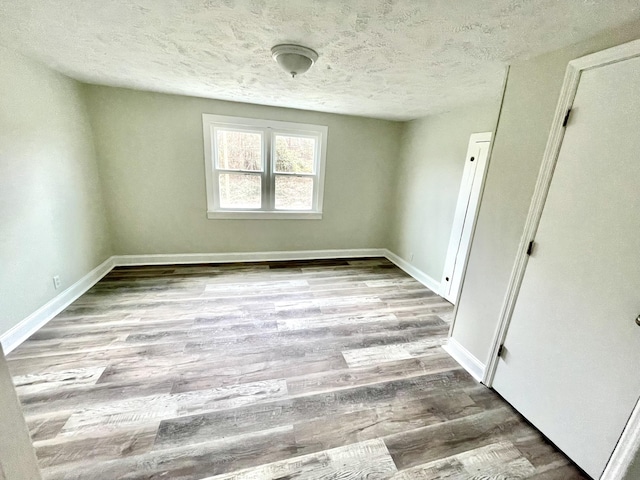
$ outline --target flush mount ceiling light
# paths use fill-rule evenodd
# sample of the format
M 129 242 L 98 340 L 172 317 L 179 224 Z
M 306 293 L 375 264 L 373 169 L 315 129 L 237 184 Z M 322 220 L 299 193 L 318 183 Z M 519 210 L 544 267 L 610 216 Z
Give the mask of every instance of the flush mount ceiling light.
M 303 46 L 288 44 L 275 45 L 271 50 L 273 59 L 279 64 L 281 68 L 291 75 L 293 79 L 297 75 L 305 73 L 318 59 L 318 55 L 315 51 Z

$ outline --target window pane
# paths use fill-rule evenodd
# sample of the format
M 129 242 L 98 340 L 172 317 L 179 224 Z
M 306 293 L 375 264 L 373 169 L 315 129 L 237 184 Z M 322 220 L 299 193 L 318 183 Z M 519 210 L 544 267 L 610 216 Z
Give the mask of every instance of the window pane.
M 313 178 L 306 177 L 284 176 L 276 176 L 275 189 L 275 205 L 276 209 L 291 210 L 311 210 L 313 206 Z
M 219 182 L 220 208 L 261 208 L 261 175 L 224 173 L 219 175 Z
M 275 138 L 276 162 L 275 171 L 283 173 L 313 173 L 316 143 L 316 139 L 303 137 L 292 136 L 276 135 Z
M 260 133 L 240 131 L 221 130 L 217 130 L 216 142 L 218 154 L 218 168 L 223 169 L 239 170 L 258 171 L 262 171 L 262 136 Z

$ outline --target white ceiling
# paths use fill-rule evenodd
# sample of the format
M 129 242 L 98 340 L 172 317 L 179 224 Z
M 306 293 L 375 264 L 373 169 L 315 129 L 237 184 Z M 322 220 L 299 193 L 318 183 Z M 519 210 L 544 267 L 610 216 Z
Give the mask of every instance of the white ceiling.
M 631 0 L 198 0 L 0 0 L 0 43 L 16 49 L 76 79 L 92 83 L 245 102 L 404 120 L 449 110 L 457 106 L 499 96 L 505 65 L 512 60 L 526 58 L 580 41 L 606 29 L 640 17 L 640 2 Z M 270 48 L 277 43 L 299 43 L 315 49 L 321 57 L 308 73 L 291 80 L 271 59 Z

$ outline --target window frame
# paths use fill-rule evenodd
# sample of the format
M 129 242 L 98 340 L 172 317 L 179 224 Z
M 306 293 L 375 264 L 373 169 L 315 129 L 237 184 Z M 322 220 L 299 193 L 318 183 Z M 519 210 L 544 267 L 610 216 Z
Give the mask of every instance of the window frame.
M 209 114 L 202 114 L 207 202 L 207 218 L 212 219 L 322 219 L 328 126 L 270 120 Z M 261 151 L 262 169 L 258 171 L 250 171 L 219 168 L 216 141 L 218 130 L 244 131 L 262 134 Z M 253 208 L 224 208 L 220 207 L 219 182 L 219 175 L 231 172 L 261 176 L 261 207 L 257 209 Z M 275 139 L 277 135 L 314 138 L 316 142 L 313 173 L 276 172 L 275 149 Z M 308 210 L 275 209 L 275 184 L 277 176 L 313 177 L 313 189 L 312 208 Z

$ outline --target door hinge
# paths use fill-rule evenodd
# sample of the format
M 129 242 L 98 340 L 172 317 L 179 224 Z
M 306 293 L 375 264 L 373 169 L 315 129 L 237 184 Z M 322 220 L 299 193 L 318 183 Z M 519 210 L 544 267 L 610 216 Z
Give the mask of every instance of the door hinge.
M 535 245 L 535 243 L 533 240 L 529 242 L 526 253 L 529 256 L 531 256 L 532 253 Z
M 501 344 L 498 350 L 497 355 L 500 359 L 503 355 L 504 351 L 504 344 Z
M 566 127 L 568 124 L 572 110 L 571 108 L 569 109 L 568 109 L 565 115 L 563 122 L 563 127 Z

